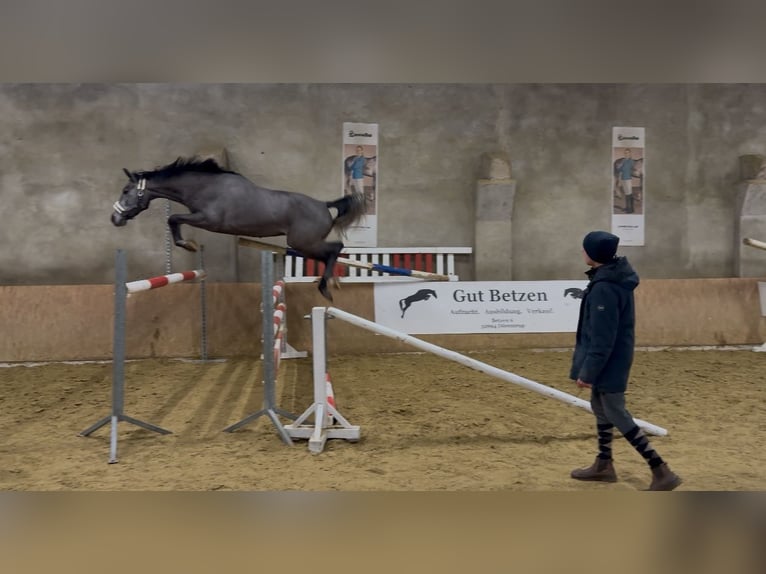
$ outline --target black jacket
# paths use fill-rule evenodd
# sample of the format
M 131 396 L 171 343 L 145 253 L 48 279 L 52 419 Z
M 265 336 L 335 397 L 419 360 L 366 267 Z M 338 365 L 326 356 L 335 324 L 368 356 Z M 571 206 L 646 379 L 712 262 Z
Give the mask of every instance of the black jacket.
M 639 277 L 625 257 L 618 257 L 612 262 L 587 271 L 590 282 L 584 292 L 579 315 L 575 347 L 570 374 L 572 380 L 580 379 L 602 392 L 625 392 L 633 358 L 635 338 L 635 312 L 633 291 L 639 285 Z

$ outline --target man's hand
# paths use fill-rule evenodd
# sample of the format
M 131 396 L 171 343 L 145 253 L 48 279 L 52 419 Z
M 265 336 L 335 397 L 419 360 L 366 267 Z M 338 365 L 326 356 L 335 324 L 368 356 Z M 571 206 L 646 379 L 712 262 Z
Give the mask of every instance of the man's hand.
M 576 382 L 576 385 L 581 388 L 592 388 L 592 385 L 589 383 L 585 382 L 578 378 Z

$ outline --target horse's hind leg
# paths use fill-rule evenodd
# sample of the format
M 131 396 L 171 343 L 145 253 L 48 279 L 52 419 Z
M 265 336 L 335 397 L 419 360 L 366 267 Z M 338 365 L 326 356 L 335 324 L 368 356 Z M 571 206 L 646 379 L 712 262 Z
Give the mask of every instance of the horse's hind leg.
M 292 242 L 288 236 L 288 244 L 305 256 L 319 261 L 325 264 L 325 268 L 322 276 L 320 279 L 318 288 L 321 294 L 332 303 L 333 299 L 328 287 L 328 282 L 334 278 L 334 269 L 337 258 L 344 247 L 343 242 L 322 242 L 309 245 L 302 245 L 298 242 Z
M 326 298 L 332 302 L 333 300 L 332 295 L 328 288 L 328 281 L 336 281 L 334 277 L 334 268 L 338 257 L 345 245 L 341 242 L 326 242 L 328 255 L 324 262 L 325 264 L 325 268 L 319 284 L 319 292 Z

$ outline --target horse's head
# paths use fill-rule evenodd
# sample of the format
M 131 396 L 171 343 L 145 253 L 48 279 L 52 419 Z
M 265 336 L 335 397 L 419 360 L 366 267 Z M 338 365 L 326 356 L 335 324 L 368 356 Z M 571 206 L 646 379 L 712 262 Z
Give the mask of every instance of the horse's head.
M 113 205 L 114 210 L 111 217 L 112 223 L 116 226 L 125 226 L 129 220 L 134 218 L 141 212 L 148 208 L 150 199 L 146 189 L 146 179 L 140 178 L 123 167 L 123 170 L 130 180 L 123 188 L 120 198 Z

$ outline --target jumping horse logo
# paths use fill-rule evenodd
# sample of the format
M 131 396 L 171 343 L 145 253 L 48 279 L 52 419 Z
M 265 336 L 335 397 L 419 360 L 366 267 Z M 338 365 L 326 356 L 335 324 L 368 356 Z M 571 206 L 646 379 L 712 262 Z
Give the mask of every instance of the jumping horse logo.
M 404 317 L 406 310 L 410 307 L 412 303 L 419 301 L 424 301 L 430 299 L 430 297 L 437 298 L 436 292 L 432 289 L 421 289 L 415 293 L 399 301 L 399 305 L 402 312 L 401 318 L 405 318 Z
M 567 288 L 564 292 L 564 297 L 570 296 L 574 299 L 582 299 L 584 294 L 584 290 L 577 288 Z

